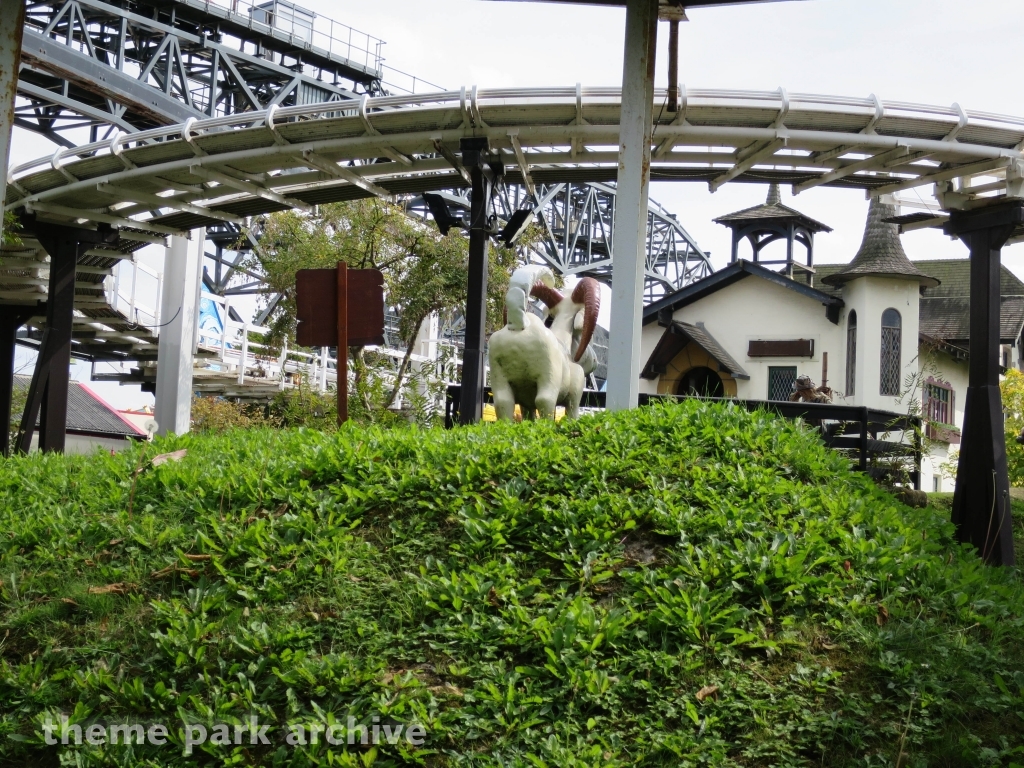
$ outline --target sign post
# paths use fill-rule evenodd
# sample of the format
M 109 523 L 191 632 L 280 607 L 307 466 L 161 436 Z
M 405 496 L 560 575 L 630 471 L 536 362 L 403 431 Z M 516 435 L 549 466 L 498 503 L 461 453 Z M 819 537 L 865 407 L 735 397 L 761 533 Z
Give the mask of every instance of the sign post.
M 336 268 L 337 290 L 337 350 L 336 361 L 337 383 L 337 421 L 339 428 L 348 418 L 348 271 L 346 262 L 339 261 Z
M 338 262 L 336 268 L 299 270 L 296 274 L 296 341 L 301 346 L 309 347 L 324 346 L 337 348 L 337 367 L 338 425 L 348 420 L 348 347 L 353 346 L 376 345 L 384 344 L 384 317 L 383 274 L 377 269 L 349 269 L 346 262 Z

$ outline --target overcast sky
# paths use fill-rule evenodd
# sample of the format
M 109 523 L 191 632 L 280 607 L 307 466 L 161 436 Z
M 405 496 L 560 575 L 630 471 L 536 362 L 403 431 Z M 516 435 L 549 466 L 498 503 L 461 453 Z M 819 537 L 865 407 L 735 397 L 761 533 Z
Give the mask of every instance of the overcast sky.
M 690 22 L 681 25 L 681 81 L 690 87 L 768 90 L 865 97 L 873 93 L 882 99 L 948 106 L 956 101 L 966 109 L 1024 116 L 1024 91 L 1016 80 L 1020 65 L 1020 38 L 1017 25 L 1024 3 L 1016 0 L 795 0 L 787 2 L 689 10 Z M 620 9 L 546 3 L 469 0 L 298 0 L 313 11 L 385 40 L 386 64 L 448 88 L 558 85 L 617 86 L 621 84 L 624 11 Z M 655 183 L 650 196 L 672 211 L 718 267 L 726 262 L 730 248 L 729 230 L 712 222 L 714 217 L 763 202 L 765 186 L 732 183 L 712 195 L 703 183 Z M 816 261 L 848 262 L 859 247 L 867 205 L 862 191 L 817 188 L 793 199 L 785 187 L 782 201 L 833 227 L 834 232 L 817 236 Z M 967 256 L 965 247 L 929 229 L 904 235 L 904 246 L 912 259 Z M 53 144 L 16 128 L 12 158 L 18 161 L 53 152 Z M 667 24 L 659 25 L 658 85 L 667 83 Z M 1024 276 L 1023 245 L 1004 250 L 1004 263 Z M 930 200 L 930 189 L 919 191 Z

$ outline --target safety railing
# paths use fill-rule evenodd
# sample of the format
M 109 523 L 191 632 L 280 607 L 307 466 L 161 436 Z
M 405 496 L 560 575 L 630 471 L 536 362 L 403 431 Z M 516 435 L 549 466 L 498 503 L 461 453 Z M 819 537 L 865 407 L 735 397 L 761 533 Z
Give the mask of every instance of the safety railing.
M 201 312 L 200 326 L 197 332 L 198 351 L 202 354 L 198 362 L 207 376 L 217 376 L 238 386 L 255 386 L 272 384 L 281 390 L 303 384 L 321 392 L 335 388 L 337 383 L 337 358 L 330 348 L 322 347 L 312 351 L 290 348 L 285 344 L 279 349 L 264 342 L 270 332 L 269 328 L 231 318 L 231 297 L 223 297 L 203 291 L 200 298 L 211 306 L 213 311 Z M 365 350 L 381 353 L 400 360 L 404 355 L 404 350 L 383 346 L 367 346 Z M 410 358 L 413 363 L 434 363 L 434 359 L 414 353 Z M 437 343 L 444 343 L 439 339 L 431 339 Z
M 162 273 L 136 261 L 126 259 L 119 262 L 114 268 L 111 276 L 107 277 L 104 283 L 107 303 L 131 322 L 149 328 L 157 329 L 160 324 L 160 298 L 162 291 Z M 141 299 L 145 297 L 156 297 L 154 304 L 150 305 Z
M 284 0 L 264 0 L 258 3 L 247 0 L 176 0 L 186 5 L 199 9 L 212 16 L 224 16 L 226 20 L 260 34 L 282 39 L 298 49 L 312 48 L 363 66 L 366 70 L 379 72 L 383 61 L 383 40 Z

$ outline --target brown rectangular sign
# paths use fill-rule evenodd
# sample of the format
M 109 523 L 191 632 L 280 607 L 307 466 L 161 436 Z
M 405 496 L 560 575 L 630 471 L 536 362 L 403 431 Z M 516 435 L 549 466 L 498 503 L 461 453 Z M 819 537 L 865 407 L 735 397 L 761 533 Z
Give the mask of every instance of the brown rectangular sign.
M 794 340 L 749 340 L 748 357 L 814 357 L 814 339 L 796 339 Z
M 298 344 L 305 347 L 338 346 L 338 321 L 337 312 L 338 288 L 337 269 L 300 269 L 296 274 L 297 331 L 296 338 Z M 377 269 L 351 270 L 347 271 L 348 295 L 348 346 L 384 344 L 384 323 L 383 274 Z

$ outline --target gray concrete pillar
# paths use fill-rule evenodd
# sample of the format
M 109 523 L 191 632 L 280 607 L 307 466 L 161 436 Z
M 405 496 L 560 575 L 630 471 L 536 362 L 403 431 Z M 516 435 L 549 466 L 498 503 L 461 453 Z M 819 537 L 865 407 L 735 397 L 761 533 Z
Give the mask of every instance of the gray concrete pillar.
M 608 362 L 607 406 L 611 411 L 635 407 L 638 399 L 640 364 L 640 344 L 646 249 L 646 235 L 653 110 L 653 94 L 658 4 L 657 0 L 627 0 L 618 176 L 614 220 L 612 289 Z
M 159 435 L 188 433 L 190 426 L 193 365 L 196 343 L 205 229 L 193 230 L 191 240 L 174 236 L 166 249 L 160 305 L 161 326 L 158 330 L 159 335 L 155 415 Z

